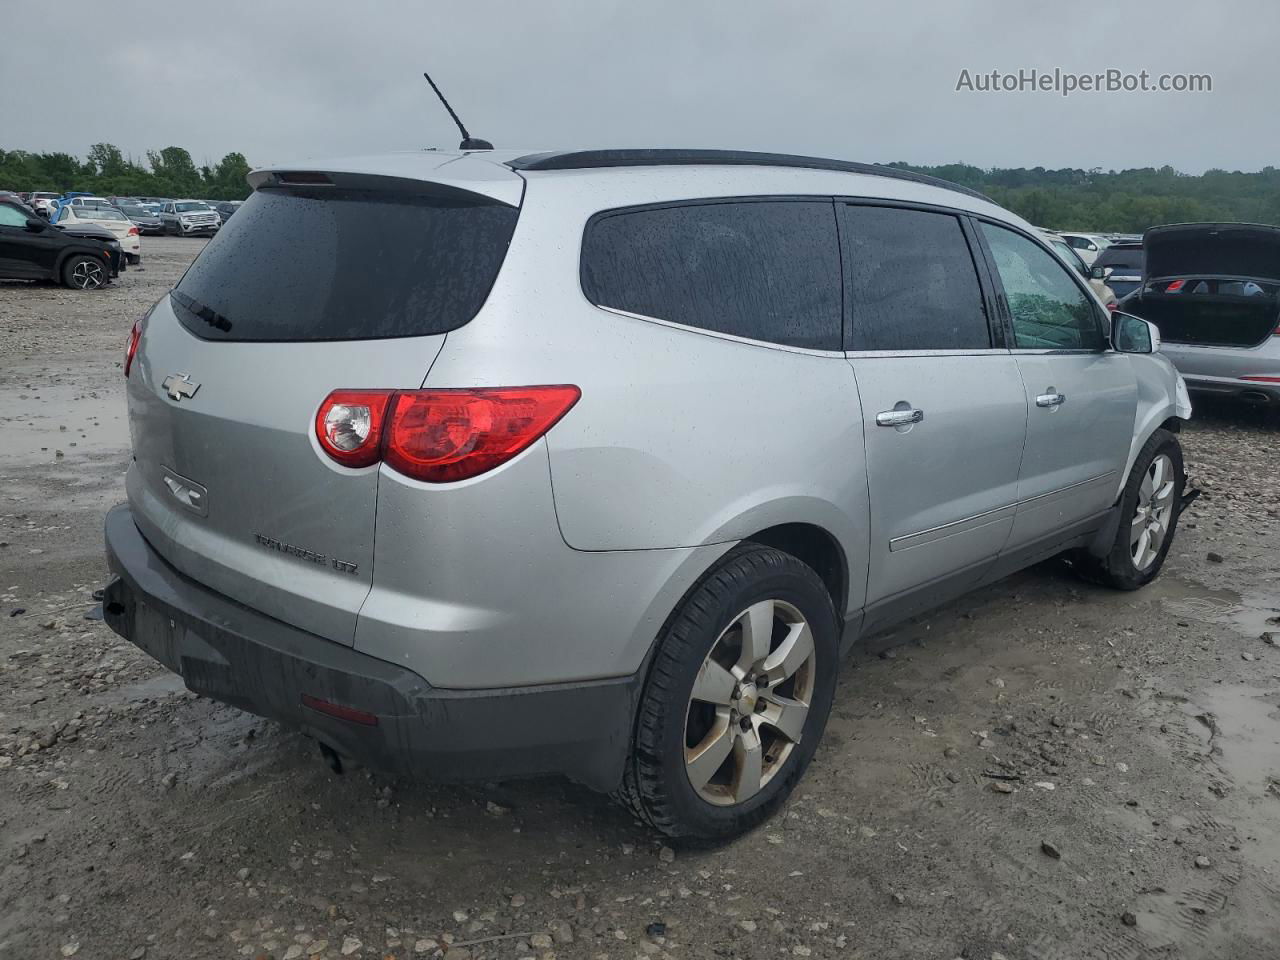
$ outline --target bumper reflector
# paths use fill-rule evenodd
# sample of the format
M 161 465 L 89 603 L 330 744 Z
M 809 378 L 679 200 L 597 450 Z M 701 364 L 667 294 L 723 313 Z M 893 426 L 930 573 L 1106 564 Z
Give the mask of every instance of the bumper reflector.
M 309 708 L 325 714 L 342 720 L 367 726 L 377 726 L 379 722 L 375 714 L 338 704 L 307 694 L 302 694 L 301 699 L 302 703 Z

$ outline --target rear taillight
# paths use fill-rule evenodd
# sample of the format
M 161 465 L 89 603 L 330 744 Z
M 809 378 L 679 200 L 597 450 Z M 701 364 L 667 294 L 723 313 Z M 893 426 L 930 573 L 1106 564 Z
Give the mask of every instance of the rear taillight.
M 1164 293 L 1176 293 L 1181 291 L 1185 285 L 1186 281 L 1185 279 L 1179 279 L 1170 282 L 1166 287 Z
M 1280 383 L 1280 376 L 1254 375 L 1252 376 L 1242 376 L 1238 378 L 1245 381 L 1271 383 Z
M 573 384 L 544 386 L 388 391 L 335 391 L 323 402 L 316 416 L 316 432 L 321 446 L 330 457 L 347 466 L 366 466 L 381 460 L 396 471 L 414 479 L 438 483 L 457 481 L 480 475 L 513 458 L 541 437 L 573 407 L 582 394 Z
M 131 370 L 131 366 L 137 351 L 142 333 L 143 319 L 138 319 L 131 329 L 128 337 L 124 367 L 124 375 L 128 377 Z
M 579 388 L 569 385 L 510 388 L 486 388 L 412 391 L 397 394 L 391 415 L 384 460 L 390 467 L 412 478 L 432 482 L 447 482 L 465 479 L 487 472 L 517 455 L 548 431 L 581 397 Z
M 133 226 L 128 229 L 127 234 L 129 236 L 139 236 L 139 229 L 135 226 Z
M 364 467 L 376 463 L 381 457 L 382 433 L 386 410 L 393 394 L 389 391 L 364 391 L 340 390 L 330 393 L 317 413 L 315 425 L 316 435 L 323 450 L 334 460 L 348 467 Z

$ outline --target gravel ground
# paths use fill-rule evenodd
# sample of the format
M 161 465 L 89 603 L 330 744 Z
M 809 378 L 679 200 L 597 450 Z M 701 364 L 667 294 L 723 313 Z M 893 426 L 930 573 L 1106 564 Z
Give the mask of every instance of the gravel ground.
M 868 642 L 845 666 L 827 738 L 788 809 L 757 831 L 724 847 L 666 847 L 608 801 L 559 780 L 443 788 L 364 773 L 333 777 L 304 738 L 193 694 L 87 614 L 106 576 L 99 530 L 105 508 L 122 498 L 127 449 L 120 365 L 128 327 L 179 275 L 203 241 L 147 238 L 144 264 L 99 293 L 3 282 L 0 289 L 0 772 L 0 956 L 12 958 L 341 958 L 701 957 L 996 958 L 1276 957 L 1280 928 L 1280 651 L 1265 635 L 1280 634 L 1280 423 L 1248 409 L 1205 407 L 1184 435 L 1189 469 L 1206 494 L 1187 513 L 1161 580 L 1133 595 L 1082 585 L 1059 563 L 1047 563 Z

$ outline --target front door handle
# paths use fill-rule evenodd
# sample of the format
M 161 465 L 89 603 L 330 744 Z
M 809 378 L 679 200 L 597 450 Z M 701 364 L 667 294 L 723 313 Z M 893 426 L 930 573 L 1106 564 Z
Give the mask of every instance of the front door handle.
M 1039 407 L 1050 408 L 1062 405 L 1067 399 L 1065 394 L 1054 392 L 1051 392 L 1037 396 L 1035 404 Z
M 912 408 L 905 408 L 879 412 L 876 416 L 876 422 L 878 426 L 891 427 L 906 426 L 917 423 L 922 422 L 924 418 L 924 410 Z

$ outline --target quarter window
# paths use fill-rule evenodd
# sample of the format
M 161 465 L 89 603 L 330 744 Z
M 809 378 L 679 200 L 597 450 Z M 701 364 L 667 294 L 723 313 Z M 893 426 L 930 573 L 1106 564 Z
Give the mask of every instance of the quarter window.
M 959 220 L 953 215 L 904 208 L 850 205 L 846 209 L 845 251 L 848 267 L 853 318 L 853 334 L 849 349 L 902 351 L 951 349 L 968 350 L 991 347 L 989 326 L 974 261 Z
M 1011 313 L 1016 347 L 1026 349 L 1056 349 L 1101 350 L 1106 346 L 1096 306 L 1073 279 L 1065 266 L 1055 257 L 1037 244 L 1013 231 L 983 222 L 982 229 L 992 253 Z
M 814 349 L 841 349 L 841 292 L 839 248 L 833 205 L 829 202 L 779 201 L 715 202 L 623 211 L 598 217 L 589 224 L 583 243 L 581 277 L 584 294 L 596 305 L 745 338 Z

